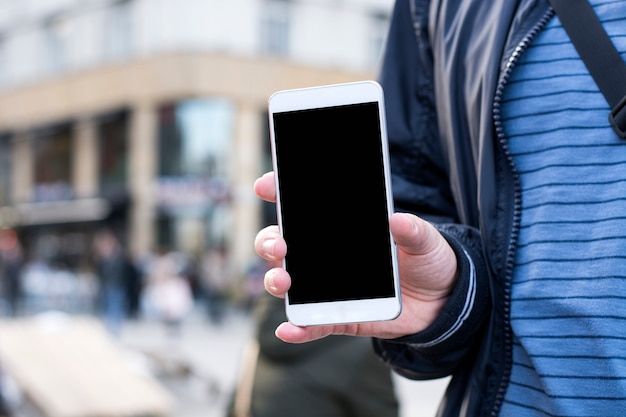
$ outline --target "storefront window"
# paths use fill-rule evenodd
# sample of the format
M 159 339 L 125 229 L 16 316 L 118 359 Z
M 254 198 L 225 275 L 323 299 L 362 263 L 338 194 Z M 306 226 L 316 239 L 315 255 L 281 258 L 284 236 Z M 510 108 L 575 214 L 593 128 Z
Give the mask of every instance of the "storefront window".
M 159 113 L 159 173 L 161 177 L 174 176 L 194 176 L 211 177 L 227 175 L 228 161 L 231 140 L 234 110 L 231 101 L 220 99 L 195 99 L 180 102 L 176 104 L 163 106 Z
M 158 171 L 160 177 L 175 176 L 182 175 L 182 169 L 180 165 L 180 152 L 182 139 L 176 116 L 176 104 L 169 104 L 162 106 L 159 110 L 159 128 L 158 132 L 159 136 L 159 146 Z
M 35 201 L 46 201 L 65 200 L 73 198 L 73 189 L 71 184 L 72 150 L 72 132 L 70 124 L 43 129 L 35 133 L 34 149 L 35 153 L 35 171 L 34 175 L 35 183 Z
M 159 157 L 157 195 L 161 217 L 158 241 L 169 246 L 180 246 L 185 242 L 193 242 L 197 249 L 227 240 L 230 211 L 229 197 L 230 155 L 231 151 L 235 108 L 229 100 L 210 98 L 206 99 L 192 99 L 162 106 L 159 111 Z M 190 224 L 195 224 L 206 229 L 202 236 L 189 236 L 199 229 Z
M 97 131 L 99 151 L 100 192 L 103 195 L 115 194 L 126 190 L 128 174 L 127 175 L 128 141 L 128 121 L 127 112 L 120 112 L 101 117 L 97 121 Z

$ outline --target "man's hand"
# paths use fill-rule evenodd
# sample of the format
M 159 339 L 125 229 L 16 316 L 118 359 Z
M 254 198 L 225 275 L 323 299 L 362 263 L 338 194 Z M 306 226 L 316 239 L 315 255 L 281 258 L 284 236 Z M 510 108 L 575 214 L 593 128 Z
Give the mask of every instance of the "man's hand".
M 289 323 L 282 323 L 276 330 L 277 337 L 286 342 L 301 343 L 321 338 L 333 334 L 340 335 L 371 336 L 390 339 L 421 332 L 433 322 L 441 310 L 453 288 L 457 277 L 457 268 L 456 257 L 452 249 L 440 233 L 429 223 L 412 214 L 404 213 L 394 213 L 390 220 L 391 232 L 398 246 L 398 253 L 402 298 L 402 311 L 399 317 L 391 321 L 303 327 L 299 327 Z M 255 250 L 260 257 L 280 265 L 287 252 L 287 246 L 276 225 L 267 227 L 259 232 L 255 240 Z M 290 275 L 280 267 L 274 267 L 266 273 L 264 281 L 265 289 L 274 296 L 284 298 L 291 284 Z M 270 172 L 257 179 L 254 185 L 255 192 L 259 198 L 271 202 L 276 202 L 274 174 Z M 319 253 L 323 254 L 325 248 L 319 248 Z

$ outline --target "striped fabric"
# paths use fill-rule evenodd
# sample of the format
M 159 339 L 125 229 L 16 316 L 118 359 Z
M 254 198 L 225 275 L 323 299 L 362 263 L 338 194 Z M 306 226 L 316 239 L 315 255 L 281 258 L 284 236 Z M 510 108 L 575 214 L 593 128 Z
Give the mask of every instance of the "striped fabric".
M 522 218 L 512 288 L 511 322 L 514 334 L 513 366 L 510 383 L 500 415 L 516 417 L 537 416 L 626 416 L 626 141 L 619 139 L 607 124 L 608 106 L 555 16 L 516 63 L 504 92 L 502 107 L 502 119 L 508 145 L 521 179 L 522 195 Z M 626 0 L 591 0 L 593 6 L 623 57 L 626 57 Z

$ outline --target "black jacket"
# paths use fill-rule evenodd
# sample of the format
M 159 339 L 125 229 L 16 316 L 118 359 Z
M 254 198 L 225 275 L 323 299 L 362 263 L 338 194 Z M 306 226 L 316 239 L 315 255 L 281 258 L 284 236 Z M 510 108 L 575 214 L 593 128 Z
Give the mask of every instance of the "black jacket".
M 443 312 L 432 326 L 421 333 L 390 341 L 374 339 L 375 349 L 396 372 L 413 379 L 429 379 L 453 375 L 440 409 L 439 416 L 497 416 L 509 381 L 512 353 L 512 336 L 510 326 L 510 285 L 520 210 L 520 191 L 517 176 L 499 126 L 499 100 L 513 63 L 528 43 L 554 14 L 545 0 L 398 0 L 395 7 L 380 77 L 385 93 L 395 205 L 397 210 L 413 212 L 435 223 L 456 251 L 461 269 L 460 279 Z

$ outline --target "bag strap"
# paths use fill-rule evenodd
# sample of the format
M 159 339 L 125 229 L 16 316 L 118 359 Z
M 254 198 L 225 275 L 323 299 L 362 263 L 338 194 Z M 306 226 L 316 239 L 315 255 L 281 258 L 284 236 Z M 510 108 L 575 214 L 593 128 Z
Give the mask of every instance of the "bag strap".
M 616 132 L 621 138 L 626 138 L 626 65 L 605 30 L 591 6 L 587 0 L 549 0 L 553 8 L 556 12 L 564 28 L 590 73 L 612 109 L 609 115 L 609 122 Z

